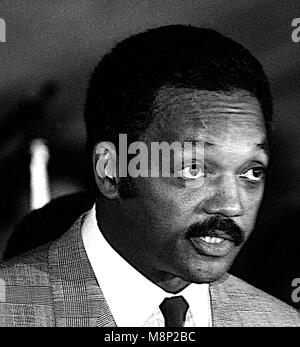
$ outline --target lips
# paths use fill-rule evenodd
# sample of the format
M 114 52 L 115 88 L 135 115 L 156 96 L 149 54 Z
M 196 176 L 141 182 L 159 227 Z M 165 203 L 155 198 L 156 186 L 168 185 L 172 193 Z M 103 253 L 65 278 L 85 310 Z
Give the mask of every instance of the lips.
M 226 232 L 221 230 L 218 230 L 214 229 L 216 230 L 211 230 L 205 233 L 205 235 L 199 235 L 200 237 L 207 238 L 207 237 L 212 238 L 216 238 L 226 240 L 233 242 L 235 241 L 233 237 L 231 236 Z
M 210 236 L 204 236 L 192 237 L 188 239 L 197 252 L 198 254 L 202 255 L 218 257 L 223 257 L 227 255 L 231 252 L 235 245 L 233 239 L 225 233 L 221 231 L 214 230 L 210 234 Z

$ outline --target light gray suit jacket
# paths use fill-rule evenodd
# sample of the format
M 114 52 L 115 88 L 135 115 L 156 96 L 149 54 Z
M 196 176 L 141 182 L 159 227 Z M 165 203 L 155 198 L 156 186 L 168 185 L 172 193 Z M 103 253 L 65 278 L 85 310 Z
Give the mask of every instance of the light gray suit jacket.
M 81 216 L 69 231 L 59 239 L 17 258 L 2 264 L 0 268 L 0 326 L 84 326 L 111 327 L 116 326 L 114 319 L 103 295 L 95 277 L 84 248 L 81 233 L 81 227 L 83 216 Z M 298 312 L 284 303 L 253 287 L 241 280 L 229 274 L 221 282 L 210 285 L 210 290 L 213 326 L 219 327 L 242 326 L 300 326 L 300 318 Z

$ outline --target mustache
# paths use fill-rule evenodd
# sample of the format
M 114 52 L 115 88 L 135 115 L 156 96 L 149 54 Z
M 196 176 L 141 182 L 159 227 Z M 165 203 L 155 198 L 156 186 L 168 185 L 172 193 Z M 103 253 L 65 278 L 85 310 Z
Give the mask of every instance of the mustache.
M 205 236 L 214 237 L 221 237 L 229 240 L 235 243 L 236 247 L 237 246 L 241 245 L 245 240 L 244 232 L 232 219 L 228 218 L 223 218 L 219 216 L 214 216 L 202 222 L 198 222 L 191 225 L 188 229 L 186 234 L 187 238 L 202 237 L 207 237 Z

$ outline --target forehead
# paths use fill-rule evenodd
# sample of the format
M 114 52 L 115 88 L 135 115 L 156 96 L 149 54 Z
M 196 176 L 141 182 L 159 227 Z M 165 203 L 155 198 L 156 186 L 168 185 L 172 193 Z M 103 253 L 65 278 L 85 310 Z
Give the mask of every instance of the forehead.
M 265 139 L 265 127 L 263 115 L 259 101 L 248 93 L 244 91 L 222 92 L 169 87 L 165 87 L 160 89 L 156 96 L 153 108 L 154 119 L 147 132 L 149 137 L 158 141 L 183 141 L 189 138 L 203 140 L 209 142 L 224 142 L 233 140 L 246 142 L 261 141 Z

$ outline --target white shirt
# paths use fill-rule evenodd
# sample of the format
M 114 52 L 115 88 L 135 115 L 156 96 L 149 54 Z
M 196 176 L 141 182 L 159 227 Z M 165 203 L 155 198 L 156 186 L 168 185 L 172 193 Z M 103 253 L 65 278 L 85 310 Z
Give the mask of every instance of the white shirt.
M 108 305 L 118 327 L 164 327 L 164 319 L 160 310 L 159 306 L 165 298 L 174 296 L 153 283 L 140 273 L 118 254 L 110 245 L 101 233 L 97 224 L 95 209 L 95 205 L 88 213 L 82 225 L 82 236 L 85 249 L 95 275 Z M 182 295 L 189 304 L 189 308 L 186 317 L 185 327 L 206 327 L 211 326 L 211 313 L 209 289 L 209 284 L 195 284 L 193 283 L 175 295 Z

